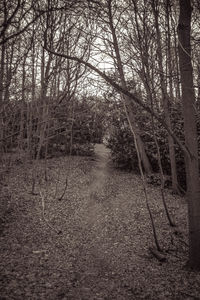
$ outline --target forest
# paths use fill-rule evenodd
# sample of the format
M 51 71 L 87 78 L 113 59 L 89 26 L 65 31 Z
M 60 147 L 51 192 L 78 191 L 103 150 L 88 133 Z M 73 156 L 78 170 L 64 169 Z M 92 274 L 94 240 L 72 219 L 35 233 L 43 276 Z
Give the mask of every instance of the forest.
M 1 0 L 0 5 L 0 211 L 0 299 L 185 299 L 200 299 L 200 133 L 200 0 L 193 0 Z

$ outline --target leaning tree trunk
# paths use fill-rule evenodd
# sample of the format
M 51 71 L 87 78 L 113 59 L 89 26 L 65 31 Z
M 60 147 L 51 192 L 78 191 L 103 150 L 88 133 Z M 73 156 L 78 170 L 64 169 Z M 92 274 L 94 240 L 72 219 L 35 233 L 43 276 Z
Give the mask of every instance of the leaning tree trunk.
M 180 0 L 180 12 L 178 28 L 179 46 L 178 45 L 179 60 L 179 64 L 181 79 L 184 125 L 185 137 L 185 143 L 191 155 L 187 155 L 185 158 L 186 164 L 186 169 L 188 204 L 189 232 L 189 266 L 196 269 L 200 269 L 200 185 L 199 178 L 198 155 L 197 130 L 196 126 L 194 105 L 195 99 L 193 84 L 193 70 L 191 60 L 191 47 L 190 42 L 191 20 L 192 9 L 190 0 Z
M 156 9 L 156 5 L 154 0 L 152 0 L 152 6 L 154 17 L 155 28 L 157 36 L 157 46 L 158 62 L 160 81 L 161 86 L 161 90 L 163 105 L 165 120 L 167 125 L 170 129 L 171 130 L 172 128 L 170 116 L 169 105 L 169 97 L 166 84 L 165 81 L 164 75 L 162 47 L 161 40 L 161 34 L 159 24 L 158 13 L 160 12 Z M 168 133 L 168 137 L 169 153 L 171 170 L 172 182 L 172 187 L 173 191 L 178 193 L 179 192 L 177 176 L 177 170 L 176 165 L 175 152 L 174 141 L 172 137 Z
M 135 116 L 132 110 L 132 100 L 128 97 L 125 95 L 121 94 L 122 98 L 125 103 L 127 110 L 128 115 L 131 126 L 131 132 L 134 131 L 134 137 L 136 140 L 138 148 L 143 167 L 147 175 L 148 174 L 152 172 L 152 168 L 148 157 L 145 150 L 145 147 L 140 134 L 140 130 L 138 125 L 135 119 Z M 113 19 L 111 5 L 112 0 L 108 0 L 108 10 L 109 24 L 112 36 L 113 42 L 114 52 L 115 50 L 117 68 L 118 70 L 121 83 L 121 86 L 125 89 L 127 89 L 127 86 L 124 74 L 123 66 L 120 53 L 117 36 L 113 22 Z

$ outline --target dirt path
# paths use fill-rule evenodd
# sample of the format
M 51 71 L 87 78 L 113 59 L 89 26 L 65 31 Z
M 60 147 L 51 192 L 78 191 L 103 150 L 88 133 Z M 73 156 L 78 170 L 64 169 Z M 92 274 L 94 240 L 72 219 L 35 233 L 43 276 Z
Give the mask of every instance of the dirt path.
M 97 199 L 104 196 L 103 194 L 105 189 L 106 180 L 108 179 L 109 173 L 110 170 L 108 165 L 109 157 L 109 150 L 102 144 L 98 144 L 95 146 L 96 160 L 95 168 L 93 169 L 91 174 L 92 180 L 90 187 L 89 186 L 90 191 L 90 195 L 93 200 Z
M 88 225 L 92 223 L 96 218 L 98 215 L 103 213 L 102 211 L 103 207 L 109 196 L 107 192 L 107 187 L 106 182 L 108 182 L 110 171 L 110 167 L 108 166 L 109 160 L 109 150 L 102 144 L 96 144 L 95 147 L 95 155 L 96 153 L 95 165 L 91 172 L 91 182 L 89 186 L 87 188 L 89 195 L 90 196 L 86 198 L 87 200 L 86 207 L 84 207 L 84 212 L 85 212 L 84 216 L 85 220 L 88 224 Z
M 108 164 L 109 162 L 109 152 L 104 145 L 98 145 L 95 146 L 95 151 L 96 155 L 95 164 L 91 172 L 91 181 L 87 189 L 87 194 L 85 204 L 79 212 L 77 219 L 81 220 L 81 235 L 87 237 L 82 243 L 81 251 L 79 252 L 77 261 L 78 269 L 81 267 L 83 271 L 81 281 L 82 281 L 82 285 L 80 293 L 85 293 L 85 299 L 104 299 L 105 295 L 105 287 L 109 290 L 116 285 L 115 280 L 119 281 L 119 277 L 112 262 L 110 251 L 113 251 L 113 238 L 109 232 L 109 214 L 111 214 L 111 192 L 109 195 L 108 186 L 108 182 L 111 170 Z M 91 296 L 91 289 L 95 290 L 95 295 Z M 112 274 L 113 279 L 110 279 L 110 274 Z M 97 282 L 101 284 L 97 288 Z
M 141 183 L 138 176 L 113 169 L 110 167 L 108 150 L 102 145 L 97 145 L 95 159 L 79 157 L 69 157 L 53 159 L 48 161 L 48 182 L 42 181 L 43 167 L 41 160 L 40 180 L 37 185 L 38 195 L 31 195 L 31 166 L 17 166 L 10 175 L 7 186 L 11 195 L 11 206 L 2 220 L 2 227 L 0 231 L 0 299 L 61 300 L 112 300 L 143 299 L 195 299 L 186 295 L 200 296 L 200 277 L 189 273 L 183 269 L 187 256 L 187 249 L 174 237 L 172 246 L 170 232 L 162 206 L 159 189 L 149 186 L 148 191 L 161 245 L 166 249 L 170 247 L 172 255 L 167 255 L 168 263 L 162 264 L 154 259 L 148 251 L 148 247 L 152 245 L 152 234 L 148 214 L 146 210 Z M 168 193 L 168 202 L 171 212 L 175 213 L 177 217 L 176 222 L 183 227 L 183 237 L 186 236 L 186 207 L 181 199 L 177 199 Z M 61 202 L 58 197 L 62 194 L 66 180 L 66 174 L 68 174 L 68 188 Z M 68 172 L 69 158 L 71 167 Z M 42 213 L 44 208 L 45 220 Z M 44 196 L 43 202 L 40 195 Z

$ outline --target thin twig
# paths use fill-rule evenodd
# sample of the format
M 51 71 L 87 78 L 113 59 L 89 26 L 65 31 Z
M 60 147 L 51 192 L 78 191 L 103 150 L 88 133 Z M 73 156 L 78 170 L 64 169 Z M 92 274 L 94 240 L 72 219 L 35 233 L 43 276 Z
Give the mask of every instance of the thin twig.
M 68 186 L 68 176 L 66 176 L 65 185 L 63 193 L 62 193 L 61 197 L 58 198 L 58 199 L 60 202 L 63 198 L 67 190 Z
M 58 172 L 56 183 L 55 191 L 54 198 L 56 198 L 58 189 L 58 184 L 60 176 L 60 169 L 59 167 Z
M 41 199 L 42 205 L 42 215 L 43 219 L 48 226 L 58 234 L 60 234 L 63 232 L 60 230 L 58 230 L 52 226 L 46 218 L 45 215 L 45 198 L 41 191 L 40 192 Z

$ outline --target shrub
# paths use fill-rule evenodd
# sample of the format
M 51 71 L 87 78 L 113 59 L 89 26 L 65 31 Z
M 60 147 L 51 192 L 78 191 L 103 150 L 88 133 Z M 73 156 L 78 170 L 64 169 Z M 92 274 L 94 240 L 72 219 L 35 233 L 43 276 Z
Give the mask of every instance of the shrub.
M 86 98 L 80 99 L 75 98 L 56 106 L 49 97 L 48 101 L 49 105 L 48 125 L 46 127 L 45 132 L 43 132 L 44 138 L 42 142 L 41 149 L 39 149 L 40 137 L 40 126 L 42 131 L 44 128 L 43 123 L 38 116 L 38 109 L 41 105 L 39 99 L 34 102 L 28 109 L 28 104 L 25 103 L 23 109 L 24 113 L 23 120 L 24 126 L 23 135 L 20 137 L 21 110 L 22 106 L 20 102 L 16 105 L 10 105 L 13 116 L 9 118 L 5 116 L 7 126 L 4 130 L 4 136 L 12 136 L 4 141 L 4 151 L 20 146 L 23 150 L 28 150 L 31 157 L 36 159 L 39 150 L 39 157 L 44 158 L 47 153 L 50 157 L 58 155 L 65 155 L 70 153 L 73 155 L 90 155 L 93 153 L 94 143 L 101 142 L 103 134 L 103 125 L 101 121 L 101 110 L 96 111 L 91 104 Z M 31 108 L 31 120 L 28 112 Z
M 130 130 L 123 111 L 120 116 L 118 114 L 117 118 L 113 118 L 112 123 L 112 130 L 110 131 L 110 135 L 107 142 L 107 146 L 111 149 L 111 156 L 113 161 L 118 167 L 133 171 L 138 173 L 138 163 L 137 154 L 135 148 L 133 136 Z M 157 155 L 157 151 L 153 135 L 152 129 L 151 117 L 145 112 L 141 110 L 143 109 L 138 109 L 137 112 L 136 119 L 141 128 L 143 129 L 141 133 L 142 140 L 144 141 L 146 152 L 154 172 L 159 172 L 159 169 Z M 161 160 L 163 169 L 165 175 L 171 175 L 170 161 L 167 134 L 166 130 L 155 120 L 155 133 L 159 146 L 161 156 Z M 183 126 L 183 120 L 180 113 L 180 105 L 174 105 L 171 109 L 172 127 L 174 132 L 179 138 L 184 143 Z M 184 188 L 186 187 L 186 181 L 184 157 L 183 154 L 178 145 L 175 145 L 175 150 L 177 170 L 178 180 L 180 185 Z

